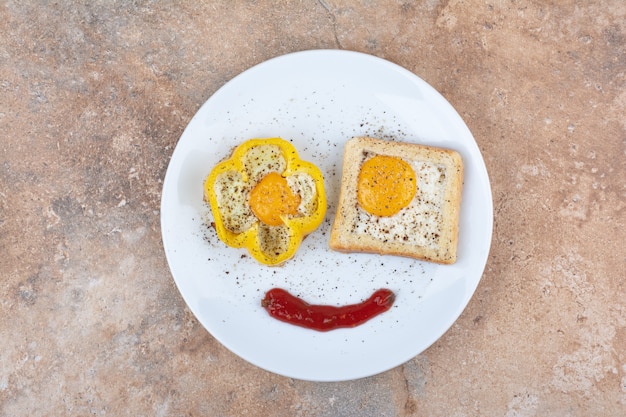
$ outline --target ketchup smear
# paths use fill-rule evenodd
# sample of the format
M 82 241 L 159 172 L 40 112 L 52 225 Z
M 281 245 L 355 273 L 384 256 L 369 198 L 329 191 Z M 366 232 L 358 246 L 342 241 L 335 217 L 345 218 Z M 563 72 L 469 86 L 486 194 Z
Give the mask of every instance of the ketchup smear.
M 319 331 L 328 331 L 339 328 L 349 328 L 357 326 L 390 309 L 395 300 L 395 295 L 390 289 L 380 289 L 376 291 L 366 300 L 361 303 L 343 306 L 317 305 L 310 304 L 280 288 L 273 288 L 267 292 L 261 304 L 272 317 L 287 323 Z

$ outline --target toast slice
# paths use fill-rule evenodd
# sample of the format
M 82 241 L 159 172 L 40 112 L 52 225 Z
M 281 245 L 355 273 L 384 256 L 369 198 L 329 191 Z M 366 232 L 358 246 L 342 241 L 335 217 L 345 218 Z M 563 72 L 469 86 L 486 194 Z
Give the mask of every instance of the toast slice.
M 342 177 L 338 207 L 331 230 L 329 245 L 331 249 L 343 252 L 362 252 L 409 257 L 444 264 L 456 263 L 457 255 L 459 218 L 463 178 L 463 163 L 459 153 L 452 150 L 410 143 L 390 141 L 367 137 L 355 137 L 347 141 L 344 150 Z M 397 213 L 389 216 L 381 216 L 370 213 L 361 206 L 357 197 L 359 176 L 362 163 L 376 155 L 396 157 L 408 163 L 414 170 L 416 182 L 415 194 L 408 204 Z

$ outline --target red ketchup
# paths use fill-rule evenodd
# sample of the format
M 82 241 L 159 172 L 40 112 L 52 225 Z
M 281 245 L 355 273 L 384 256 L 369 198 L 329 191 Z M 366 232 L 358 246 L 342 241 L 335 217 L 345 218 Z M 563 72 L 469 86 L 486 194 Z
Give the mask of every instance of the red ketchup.
M 280 288 L 275 288 L 268 291 L 261 303 L 271 316 L 279 320 L 295 325 L 319 331 L 328 331 L 339 328 L 349 328 L 357 326 L 390 309 L 395 300 L 395 294 L 389 289 L 380 289 L 376 291 L 366 300 L 361 303 L 343 306 L 317 305 L 312 305 Z

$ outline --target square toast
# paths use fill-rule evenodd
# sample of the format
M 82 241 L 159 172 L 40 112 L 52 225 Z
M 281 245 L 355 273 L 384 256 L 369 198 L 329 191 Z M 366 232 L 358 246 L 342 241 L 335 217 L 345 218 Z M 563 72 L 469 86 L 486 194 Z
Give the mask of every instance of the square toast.
M 331 249 L 343 252 L 362 252 L 409 257 L 444 264 L 453 264 L 457 258 L 459 219 L 463 179 L 463 163 L 460 154 L 453 150 L 404 142 L 390 141 L 367 137 L 355 137 L 347 141 L 344 149 L 342 177 L 338 207 L 331 230 L 329 245 Z M 396 157 L 409 164 L 415 173 L 416 191 L 410 202 L 397 213 L 388 216 L 372 214 L 363 208 L 358 199 L 359 175 L 364 162 L 376 155 Z

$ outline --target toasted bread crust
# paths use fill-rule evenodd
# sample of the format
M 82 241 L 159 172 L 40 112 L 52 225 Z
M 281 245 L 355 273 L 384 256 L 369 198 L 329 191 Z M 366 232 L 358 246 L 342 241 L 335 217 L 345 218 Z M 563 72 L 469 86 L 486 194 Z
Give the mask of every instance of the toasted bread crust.
M 344 151 L 341 188 L 338 206 L 331 232 L 329 243 L 331 249 L 344 252 L 362 252 L 409 257 L 444 264 L 451 264 L 457 261 L 458 229 L 463 177 L 463 165 L 461 157 L 456 151 L 404 142 L 396 142 L 366 137 L 354 137 L 346 143 Z M 377 222 L 376 216 L 370 215 L 365 216 L 357 201 L 357 185 L 360 168 L 364 158 L 368 154 L 395 156 L 411 162 L 433 164 L 445 174 L 445 180 L 442 184 L 443 189 L 437 198 L 440 211 L 437 215 L 438 223 L 434 225 L 430 219 L 429 228 L 436 227 L 438 232 L 429 237 L 427 244 L 417 244 L 406 236 L 376 236 L 372 233 L 363 232 L 370 227 L 362 222 Z M 418 225 L 412 224 L 411 233 L 419 230 Z M 414 215 L 417 222 L 424 217 L 418 213 Z M 384 221 L 394 221 L 392 216 Z

